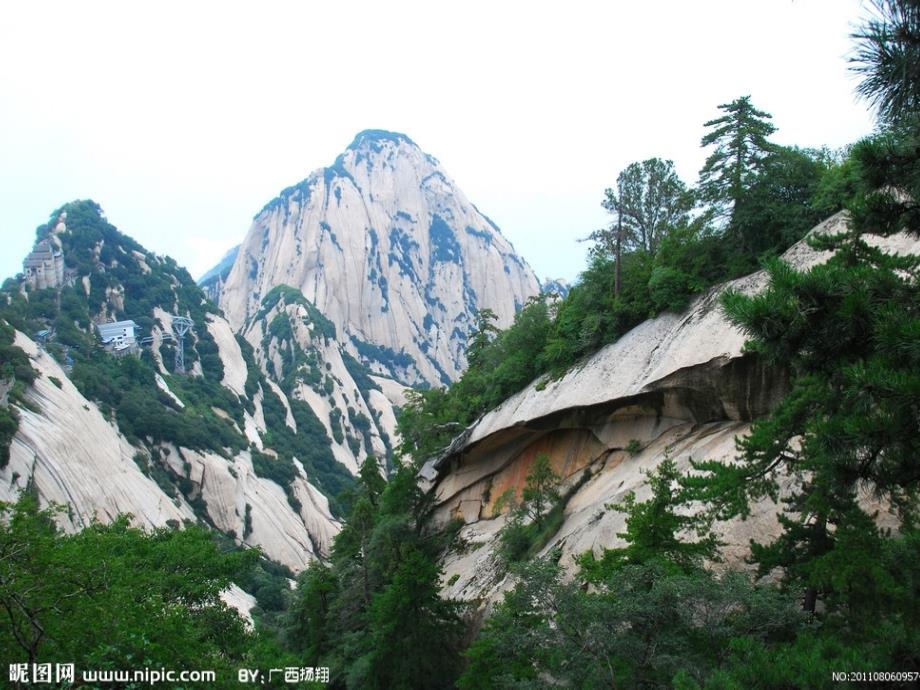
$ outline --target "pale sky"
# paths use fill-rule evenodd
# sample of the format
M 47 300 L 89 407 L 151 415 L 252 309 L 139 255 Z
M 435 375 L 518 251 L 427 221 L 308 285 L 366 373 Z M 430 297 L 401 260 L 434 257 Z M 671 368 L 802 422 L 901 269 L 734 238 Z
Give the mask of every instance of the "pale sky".
M 332 161 L 362 128 L 403 131 L 440 162 L 474 204 L 493 219 L 540 276 L 574 278 L 584 266 L 586 246 L 576 241 L 607 221 L 599 202 L 623 166 L 653 156 L 673 159 L 684 181 L 693 184 L 706 154 L 699 146 L 704 121 L 718 116 L 717 106 L 749 93 L 756 107 L 773 114 L 778 144 L 840 147 L 872 131 L 872 116 L 852 92 L 856 81 L 848 72 L 849 34 L 865 12 L 860 0 L 613 0 L 586 2 L 345 2 L 34 2 L 0 4 L 0 277 L 17 273 L 39 226 L 56 207 L 76 198 L 99 201 L 111 222 L 156 253 L 172 255 L 197 278 L 246 234 L 253 215 L 278 192 Z

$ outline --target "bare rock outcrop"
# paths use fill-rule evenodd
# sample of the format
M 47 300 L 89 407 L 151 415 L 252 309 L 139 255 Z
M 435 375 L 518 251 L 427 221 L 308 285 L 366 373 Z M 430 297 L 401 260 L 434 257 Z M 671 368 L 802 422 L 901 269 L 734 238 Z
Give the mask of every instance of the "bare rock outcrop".
M 788 389 L 788 373 L 742 352 L 745 336 L 727 320 L 719 306 L 719 295 L 729 287 L 752 295 L 766 287 L 769 276 L 762 271 L 716 287 L 695 299 L 683 314 L 666 313 L 643 323 L 571 370 L 560 380 L 538 380 L 466 429 L 442 456 L 426 464 L 422 476 L 437 498 L 436 516 L 442 523 L 459 518 L 466 524 L 461 533 L 469 548 L 449 556 L 445 562 L 446 594 L 471 599 L 492 596 L 505 585 L 495 578 L 493 550 L 505 516 L 496 507 L 496 500 L 509 490 L 519 498 L 536 455 L 545 453 L 566 487 L 578 487 L 566 507 L 563 525 L 543 550 L 559 548 L 565 563 L 586 551 L 623 545 L 617 534 L 625 529 L 624 515 L 610 508 L 632 490 L 640 501 L 650 495 L 644 475 L 669 455 L 683 471 L 689 469 L 691 459 L 734 459 L 736 438 L 748 433 L 751 422 L 769 413 Z M 718 525 L 729 561 L 740 562 L 752 538 L 766 539 L 778 529 L 774 504 L 758 505 L 750 519 Z M 803 269 L 829 258 L 802 242 L 787 251 L 785 260 Z M 920 241 L 903 236 L 875 240 L 884 250 L 897 253 L 920 253 Z M 839 231 L 847 217 L 839 213 L 812 232 Z
M 485 307 L 494 311 L 501 326 L 509 325 L 517 309 L 541 288 L 534 274 L 490 220 L 478 211 L 437 163 L 403 134 L 370 130 L 361 133 L 332 166 L 315 171 L 302 182 L 285 190 L 256 216 L 221 290 L 220 304 L 234 329 L 240 330 L 272 288 L 284 284 L 294 287 L 334 323 L 349 351 L 376 371 L 410 384 L 425 381 L 438 386 L 456 379 L 465 366 L 465 345 L 476 311 Z
M 24 335 L 17 332 L 15 344 L 27 353 L 39 375 L 27 393 L 30 408 L 19 408 L 19 428 L 10 445 L 10 463 L 0 471 L 0 500 L 11 501 L 30 484 L 44 504 L 53 503 L 65 506 L 68 510 L 59 516 L 66 528 L 74 530 L 84 528 L 96 520 L 108 522 L 121 513 L 131 513 L 139 525 L 152 527 L 195 518 L 192 509 L 182 501 L 175 502 L 160 489 L 154 480 L 144 475 L 133 459 L 136 450 L 102 414 L 96 405 L 82 396 L 55 360 Z

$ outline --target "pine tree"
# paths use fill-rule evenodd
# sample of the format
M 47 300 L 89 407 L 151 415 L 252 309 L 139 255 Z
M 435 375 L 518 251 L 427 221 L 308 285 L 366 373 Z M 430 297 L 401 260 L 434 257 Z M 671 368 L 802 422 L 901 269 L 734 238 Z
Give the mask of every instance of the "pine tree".
M 286 630 L 290 646 L 303 653 L 305 657 L 319 659 L 329 652 L 334 622 L 331 618 L 331 605 L 338 593 L 338 582 L 332 570 L 326 564 L 316 561 L 298 578 L 298 595 L 294 600 L 289 610 Z
M 877 15 L 872 17 L 852 37 L 857 41 L 857 51 L 851 60 L 855 72 L 864 76 L 857 92 L 876 107 L 880 120 L 891 125 L 916 117 L 920 109 L 920 5 L 914 0 L 872 0 Z
M 626 547 L 607 550 L 599 561 L 589 551 L 578 559 L 579 570 L 566 577 L 557 551 L 512 567 L 516 584 L 496 607 L 466 655 L 470 663 L 457 684 L 463 689 L 555 687 L 596 688 L 701 687 L 701 680 L 718 666 L 733 637 L 751 645 L 790 633 L 802 619 L 791 602 L 771 586 L 755 586 L 746 575 L 734 571 L 719 577 L 702 565 L 714 556 L 718 543 L 710 529 L 710 520 L 691 510 L 675 464 L 667 458 L 650 476 L 652 498 L 637 503 L 634 496 L 615 509 L 627 512 Z M 682 685 L 675 682 L 677 672 L 685 676 Z M 693 532 L 697 540 L 682 541 Z
M 400 549 L 400 558 L 389 583 L 375 599 L 371 612 L 369 633 L 372 646 L 367 661 L 368 675 L 360 681 L 359 687 L 389 689 L 451 688 L 458 669 L 457 649 L 462 630 L 457 604 L 440 596 L 440 568 L 431 555 L 411 544 L 403 544 Z
M 474 328 L 469 335 L 466 356 L 470 367 L 484 368 L 487 364 L 484 360 L 485 355 L 488 351 L 489 345 L 493 342 L 499 331 L 495 324 L 497 316 L 492 309 L 484 308 L 476 312 Z
M 591 551 L 580 558 L 583 576 L 596 582 L 604 575 L 631 565 L 643 565 L 656 562 L 674 566 L 680 571 L 690 573 L 700 568 L 708 560 L 718 560 L 719 541 L 711 530 L 712 519 L 704 512 L 689 508 L 692 501 L 691 495 L 681 484 L 682 476 L 672 458 L 666 457 L 656 468 L 648 473 L 648 483 L 652 491 L 651 498 L 637 503 L 634 491 L 628 492 L 621 503 L 605 506 L 626 514 L 626 531 L 616 535 L 627 542 L 626 547 L 606 549 L 600 562 L 595 559 Z M 694 541 L 689 540 L 691 534 L 698 538 Z
M 545 453 L 538 453 L 532 468 L 526 479 L 526 483 L 522 493 L 523 502 L 522 507 L 537 526 L 542 525 L 546 513 L 555 502 L 559 500 L 559 477 L 552 469 L 549 456 Z
M 757 260 L 764 254 L 780 254 L 800 239 L 812 228 L 831 213 L 813 207 L 812 201 L 821 177 L 827 169 L 822 152 L 777 146 L 763 161 L 760 172 L 752 178 L 747 191 L 734 209 L 730 231 L 744 250 L 738 257 L 748 262 L 742 270 L 750 272 L 758 268 Z
M 745 96 L 718 107 L 726 114 L 703 125 L 713 129 L 702 138 L 701 144 L 704 148 L 715 144 L 716 148 L 708 157 L 700 173 L 698 190 L 702 200 L 709 203 L 719 218 L 730 219 L 735 207 L 743 197 L 760 168 L 765 157 L 773 150 L 773 145 L 766 139 L 777 130 L 769 121 L 773 117 L 751 105 L 750 96 Z
M 381 688 L 450 687 L 456 674 L 461 626 L 457 603 L 439 597 L 441 571 L 436 559 L 443 549 L 443 537 L 425 529 L 433 500 L 419 489 L 414 467 L 401 464 L 387 482 L 381 477 L 376 460 L 369 456 L 360 470 L 351 511 L 335 542 L 329 564 L 315 564 L 301 577 L 290 613 L 286 634 L 289 646 L 310 656 L 315 663 L 332 668 L 334 687 Z
M 916 412 L 920 399 L 920 292 L 918 288 L 919 258 L 890 256 L 868 246 L 854 230 L 848 237 L 827 238 L 821 245 L 837 252 L 829 262 L 802 273 L 776 260 L 769 267 L 771 281 L 766 293 L 753 297 L 731 292 L 722 300 L 729 317 L 752 337 L 749 346 L 776 366 L 790 365 L 794 374 L 793 388 L 770 417 L 755 424 L 750 435 L 739 443 L 741 455 L 737 464 L 704 463 L 699 466 L 712 471 L 709 496 L 720 506 L 722 517 L 748 513 L 751 502 L 767 496 L 778 499 L 780 473 L 794 480 L 783 519 L 784 531 L 779 540 L 754 551 L 765 572 L 778 565 L 785 569 L 787 580 L 807 588 L 806 606 L 813 610 L 817 596 L 840 587 L 828 581 L 826 563 L 835 558 L 836 536 L 848 525 L 862 524 L 868 540 L 879 537 L 871 521 L 862 520 L 857 498 L 860 487 L 869 486 L 881 498 L 901 509 L 907 522 L 920 490 L 916 459 L 920 453 L 920 424 Z
M 910 100 L 889 94 L 880 96 L 882 124 L 896 124 L 896 128 L 857 145 L 852 152 L 862 187 L 851 203 L 849 229 L 838 234 L 812 237 L 814 248 L 834 252 L 826 263 L 801 272 L 775 259 L 768 267 L 770 282 L 766 292 L 753 297 L 730 291 L 723 297 L 727 316 L 751 336 L 747 347 L 775 366 L 788 366 L 793 374 L 792 389 L 769 417 L 755 423 L 749 436 L 739 441 L 740 456 L 734 464 L 708 462 L 695 464 L 710 475 L 689 480 L 698 490 L 697 497 L 712 501 L 717 517 L 749 514 L 754 500 L 783 498 L 782 534 L 768 543 L 752 544 L 752 559 L 764 574 L 779 568 L 785 583 L 803 594 L 803 608 L 818 615 L 820 600 L 826 605 L 820 616 L 835 646 L 845 642 L 880 655 L 876 664 L 917 668 L 916 600 L 917 592 L 915 566 L 895 563 L 890 554 L 915 547 L 917 511 L 920 506 L 920 414 L 920 256 L 887 254 L 863 238 L 866 233 L 886 236 L 901 232 L 920 237 L 920 146 Z M 862 86 L 865 94 L 920 87 L 917 70 L 882 74 L 878 80 Z M 901 532 L 895 539 L 881 529 L 864 504 L 867 491 L 882 505 L 897 510 Z M 874 35 L 879 53 L 890 54 L 894 35 L 871 25 L 862 35 Z M 791 654 L 808 653 L 809 638 L 800 639 Z M 885 3 L 905 10 L 905 3 Z

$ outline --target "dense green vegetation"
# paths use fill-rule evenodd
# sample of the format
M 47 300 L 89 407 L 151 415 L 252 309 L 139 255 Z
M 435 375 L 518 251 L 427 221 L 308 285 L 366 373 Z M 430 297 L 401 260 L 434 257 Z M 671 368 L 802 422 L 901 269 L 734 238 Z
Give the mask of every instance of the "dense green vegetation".
M 730 573 L 720 577 L 703 567 L 706 559 L 714 556 L 717 542 L 704 519 L 685 516 L 686 493 L 677 486 L 678 475 L 672 462 L 666 460 L 649 478 L 654 492 L 649 500 L 637 503 L 632 495 L 617 509 L 627 513 L 626 547 L 606 551 L 602 559 L 595 559 L 590 552 L 581 558 L 574 580 L 566 579 L 555 557 L 540 558 L 514 566 L 518 583 L 504 599 L 467 652 L 469 664 L 459 683 L 459 688 L 551 687 L 559 683 L 574 687 L 662 687 L 679 678 L 685 688 L 717 669 L 726 655 L 729 642 L 736 637 L 752 641 L 788 639 L 805 621 L 794 604 L 770 586 L 757 586 L 741 573 Z M 694 542 L 681 541 L 688 526 L 699 537 Z
M 336 497 L 352 483 L 351 477 L 332 455 L 324 429 L 307 404 L 294 400 L 291 411 L 299 428 L 297 434 L 287 426 L 284 404 L 265 382 L 248 344 L 238 338 L 248 369 L 245 397 L 239 397 L 221 385 L 223 367 L 216 342 L 206 326 L 209 316 L 219 313 L 186 271 L 168 257 L 157 257 L 107 222 L 99 206 L 91 201 L 76 201 L 53 212 L 49 222 L 36 230 L 40 239 L 48 236 L 62 212 L 66 212 L 66 231 L 59 234 L 67 268 L 74 276 L 72 283 L 56 289 L 21 292 L 17 281 L 9 281 L 3 286 L 0 318 L 27 334 L 51 327 L 55 334 L 46 349 L 62 363 L 71 363 L 70 378 L 84 396 L 98 403 L 103 414 L 112 416 L 131 443 L 151 446 L 164 443 L 231 456 L 251 446 L 242 432 L 244 408 L 253 413 L 252 399 L 261 386 L 267 431 L 264 442 L 278 454 L 276 469 L 258 460 L 259 474 L 282 484 L 296 508 L 290 485 L 296 473 L 292 458 L 300 459 L 314 484 L 330 498 L 333 511 L 342 512 Z M 158 370 L 153 351 L 145 348 L 139 357 L 113 357 L 101 348 L 91 324 L 99 320 L 132 319 L 140 326 L 139 338 L 149 334 L 159 322 L 156 309 L 190 316 L 196 327 L 187 337 L 185 356 L 187 370 L 200 363 L 201 376 L 175 376 L 171 344 L 161 345 L 160 356 L 169 373 L 163 377 L 171 391 L 182 401 L 181 406 L 155 384 Z M 321 337 L 335 338 L 335 327 L 295 290 L 280 285 L 266 298 L 267 304 L 286 299 L 302 304 L 308 310 L 313 331 Z M 3 379 L 15 375 L 18 391 L 30 381 L 14 351 L 2 349 Z M 165 484 L 173 483 L 179 490 L 192 488 L 167 466 L 149 469 Z M 0 409 L 0 441 L 15 432 L 15 410 Z M 159 453 L 146 453 L 156 465 Z M 2 446 L 4 461 L 8 439 Z
M 224 453 L 248 447 L 248 442 L 228 421 L 217 416 L 212 408 L 221 409 L 242 425 L 242 412 L 238 398 L 219 384 L 224 372 L 214 340 L 205 326 L 208 314 L 216 314 L 216 307 L 205 299 L 186 271 L 171 259 L 154 256 L 108 223 L 97 204 L 90 201 L 76 201 L 54 211 L 48 224 L 38 228 L 38 238 L 46 236 L 62 212 L 67 212 L 67 230 L 59 235 L 67 268 L 75 274 L 74 282 L 59 289 L 36 290 L 23 294 L 14 280 L 6 282 L 0 303 L 0 318 L 29 335 L 48 327 L 56 333 L 47 348 L 63 365 L 67 360 L 72 366 L 70 377 L 84 396 L 97 402 L 104 414 L 113 414 L 124 434 L 133 441 L 171 442 L 189 448 Z M 91 325 L 95 319 L 132 319 L 140 326 L 142 338 L 158 323 L 154 309 L 189 315 L 197 324 L 186 345 L 186 368 L 199 361 L 203 375 L 199 377 L 167 376 L 169 386 L 185 405 L 181 408 L 155 385 L 157 368 L 149 349 L 140 357 L 115 358 L 104 352 Z M 171 371 L 173 360 L 164 347 L 162 353 L 164 365 Z M 90 289 L 85 291 L 82 278 L 86 276 Z
M 329 373 L 330 365 L 324 360 L 320 345 L 335 345 L 336 327 L 298 290 L 284 284 L 272 289 L 263 300 L 254 320 L 261 320 L 266 326 L 261 345 L 266 352 L 276 346 L 281 355 L 280 371 L 272 371 L 280 387 L 290 401 L 291 414 L 296 425 L 296 432 L 286 425 L 286 411 L 280 398 L 266 385 L 263 389 L 263 405 L 266 421 L 270 428 L 265 440 L 278 454 L 280 463 L 290 466 L 290 480 L 294 478 L 293 457 L 302 462 L 309 477 L 330 498 L 330 507 L 335 515 L 342 515 L 347 505 L 347 489 L 354 483 L 351 473 L 335 459 L 324 426 L 308 404 L 297 398 L 296 391 L 300 383 L 309 386 L 317 393 L 332 400 L 332 440 L 339 443 L 347 438 L 352 452 L 358 452 L 360 445 L 356 437 L 343 431 L 342 419 L 347 414 L 352 429 L 365 436 L 365 447 L 370 448 L 369 431 L 370 420 L 349 407 L 344 411 L 337 408 L 332 393 L 342 383 Z M 345 367 L 355 378 L 355 382 L 362 394 L 375 387 L 365 367 L 345 354 Z M 299 319 L 308 329 L 312 343 L 302 343 L 294 335 L 295 322 Z M 294 305 L 302 307 L 307 315 L 299 317 L 289 307 Z M 251 346 L 244 347 L 244 358 L 253 362 Z M 278 368 L 269 361 L 270 370 Z
M 377 459 L 369 458 L 363 463 L 346 523 L 335 541 L 329 564 L 315 564 L 300 577 L 285 636 L 289 648 L 307 658 L 320 660 L 333 670 L 333 687 L 399 689 L 451 687 L 459 671 L 462 628 L 457 603 L 442 599 L 439 592 L 440 567 L 436 564 L 450 534 L 433 534 L 424 529 L 431 502 L 417 486 L 414 468 L 401 465 L 387 482 L 379 475 Z
M 131 528 L 123 518 L 107 526 L 97 525 L 69 537 L 56 531 L 51 511 L 39 511 L 34 501 L 26 494 L 14 505 L 3 505 L 0 535 L 4 556 L 0 578 L 0 601 L 9 618 L 0 635 L 4 659 L 31 661 L 54 658 L 80 660 L 87 667 L 119 667 L 123 659 L 136 655 L 159 665 L 187 661 L 219 661 L 221 647 L 234 648 L 241 657 L 244 634 L 238 618 L 221 605 L 216 595 L 243 563 L 241 556 L 220 556 L 206 532 L 192 528 L 180 531 L 162 530 L 147 536 Z M 82 608 L 80 617 L 74 615 L 77 606 Z
M 148 533 L 130 526 L 125 515 L 107 525 L 95 524 L 74 535 L 64 535 L 55 526 L 56 510 L 39 510 L 32 496 L 25 494 L 14 504 L 0 504 L 0 603 L 5 623 L 0 628 L 0 654 L 7 663 L 74 663 L 78 685 L 81 671 L 138 669 L 211 670 L 217 672 L 217 688 L 234 686 L 238 667 L 294 664 L 270 637 L 247 629 L 240 615 L 221 601 L 218 594 L 235 579 L 256 592 L 267 577 L 255 551 L 242 551 L 219 545 L 211 532 L 192 525 L 180 530 L 163 528 Z M 186 687 L 214 687 L 209 682 Z

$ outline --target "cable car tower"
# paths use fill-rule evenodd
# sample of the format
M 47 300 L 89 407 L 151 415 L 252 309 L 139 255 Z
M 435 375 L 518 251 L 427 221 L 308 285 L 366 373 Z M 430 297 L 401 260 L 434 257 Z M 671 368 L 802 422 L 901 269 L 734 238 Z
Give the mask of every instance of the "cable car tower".
M 175 355 L 175 363 L 174 370 L 176 374 L 186 374 L 184 359 L 184 341 L 185 335 L 194 327 L 194 322 L 190 319 L 184 316 L 172 315 L 172 329 L 175 335 L 176 346 Z

